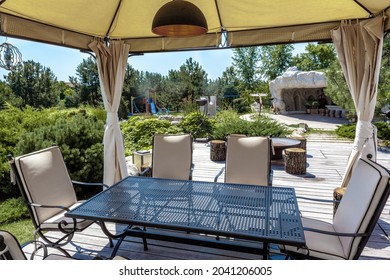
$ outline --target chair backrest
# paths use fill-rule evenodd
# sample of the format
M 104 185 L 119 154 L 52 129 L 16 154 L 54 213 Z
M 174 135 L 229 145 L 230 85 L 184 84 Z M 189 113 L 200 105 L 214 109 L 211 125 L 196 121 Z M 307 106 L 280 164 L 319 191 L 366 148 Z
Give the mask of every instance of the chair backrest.
M 0 260 L 5 258 L 5 259 L 20 260 L 26 260 L 26 256 L 24 254 L 18 241 L 15 237 L 15 236 L 10 233 L 9 232 L 0 230 L 0 235 L 4 238 L 3 242 L 5 243 L 1 244 L 0 245 Z
M 75 192 L 60 149 L 56 145 L 52 147 L 17 157 L 11 161 L 11 167 L 16 177 L 16 182 L 20 189 L 22 195 L 28 206 L 32 203 L 43 205 L 60 205 L 66 207 L 73 205 L 77 200 Z M 28 207 L 35 226 L 39 225 L 49 218 L 63 211 L 63 209 L 56 208 Z
M 225 182 L 230 183 L 256 184 L 257 185 L 270 185 L 270 169 L 271 143 L 269 137 L 253 137 L 229 136 L 227 140 L 227 147 L 225 177 Z
M 178 179 L 189 180 L 191 175 L 193 146 L 192 136 L 190 134 L 174 135 L 155 134 L 153 138 L 152 168 L 152 176 L 157 178 Z
M 345 256 L 349 259 L 357 259 L 360 255 L 370 236 L 377 222 L 389 196 L 390 191 L 389 182 L 389 171 L 382 166 L 372 161 L 368 160 L 359 159 L 353 172 L 345 193 L 334 216 L 333 225 L 336 232 L 353 233 L 364 233 L 368 235 L 364 237 L 340 237 L 341 242 L 343 247 Z

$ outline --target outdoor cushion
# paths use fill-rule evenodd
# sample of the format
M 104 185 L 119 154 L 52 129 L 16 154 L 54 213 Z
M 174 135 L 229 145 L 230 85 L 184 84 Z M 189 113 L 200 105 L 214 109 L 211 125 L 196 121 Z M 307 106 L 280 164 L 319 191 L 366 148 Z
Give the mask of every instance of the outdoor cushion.
M 153 177 L 159 178 L 178 179 L 188 180 L 190 178 L 192 165 L 192 137 L 190 134 L 176 135 L 169 135 L 155 134 L 153 140 L 152 169 Z
M 267 137 L 253 137 L 229 136 L 227 143 L 227 150 L 225 176 L 225 183 L 238 183 L 262 185 L 270 185 L 270 139 Z
M 314 219 L 302 218 L 306 242 L 306 248 L 302 249 L 291 246 L 281 246 L 281 249 L 289 255 L 294 256 L 301 255 L 301 257 L 325 259 L 358 259 L 364 247 L 368 240 L 388 198 L 390 190 L 389 185 L 389 171 L 374 161 L 360 159 L 354 169 L 346 190 L 340 203 L 332 223 L 330 223 Z M 323 230 L 323 233 L 315 232 L 315 230 Z M 333 233 L 339 235 L 328 235 Z M 347 234 L 350 236 L 340 236 Z

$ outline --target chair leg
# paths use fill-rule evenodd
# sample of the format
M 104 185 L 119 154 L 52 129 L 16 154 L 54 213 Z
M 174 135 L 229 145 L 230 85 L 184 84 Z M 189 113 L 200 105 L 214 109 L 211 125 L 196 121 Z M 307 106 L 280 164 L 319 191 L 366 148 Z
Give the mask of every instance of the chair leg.
M 377 224 L 382 231 L 385 235 L 388 240 L 390 241 L 390 238 L 388 234 L 383 228 L 378 221 Z

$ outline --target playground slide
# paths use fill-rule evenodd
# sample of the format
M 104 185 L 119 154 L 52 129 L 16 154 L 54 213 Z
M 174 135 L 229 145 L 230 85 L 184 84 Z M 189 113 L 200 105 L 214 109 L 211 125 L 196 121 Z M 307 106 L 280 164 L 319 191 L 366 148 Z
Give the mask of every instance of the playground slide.
M 156 106 L 154 102 L 152 100 L 150 103 L 150 106 L 152 114 L 156 114 L 157 113 L 156 108 Z

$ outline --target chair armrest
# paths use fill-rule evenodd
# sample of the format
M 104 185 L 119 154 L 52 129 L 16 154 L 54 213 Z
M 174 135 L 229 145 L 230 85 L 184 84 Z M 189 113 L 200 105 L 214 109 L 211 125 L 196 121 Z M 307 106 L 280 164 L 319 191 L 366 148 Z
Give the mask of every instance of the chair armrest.
M 337 236 L 350 237 L 362 237 L 369 236 L 369 234 L 367 233 L 349 233 L 333 232 L 311 228 L 303 227 L 304 232 L 305 231 L 309 231 L 314 232 L 321 234 Z
M 65 229 L 64 226 L 66 226 L 69 224 L 66 220 L 62 220 L 58 222 L 58 229 L 62 232 L 66 234 L 68 234 L 76 231 L 76 227 L 77 221 L 75 218 L 71 218 L 73 221 L 73 228 L 71 229 Z M 38 207 L 45 208 L 56 208 L 61 209 L 67 212 L 71 210 L 67 207 L 58 205 L 45 205 L 33 203 L 28 203 L 31 207 L 35 207 L 40 208 Z M 40 225 L 39 226 L 40 228 Z
M 83 187 L 103 187 L 101 188 L 105 187 L 108 188 L 109 186 L 103 183 L 95 183 L 87 182 L 83 182 L 72 180 L 72 183 L 76 185 L 79 185 Z
M 214 182 L 218 182 L 217 181 L 219 177 L 223 172 L 225 169 L 225 167 L 222 167 L 221 169 L 217 174 L 214 179 Z
M 299 196 L 295 197 L 298 199 L 313 201 L 327 203 L 333 203 L 337 202 L 337 203 L 341 201 L 339 200 L 333 200 L 321 199 L 311 198 Z
M 40 208 L 38 207 L 45 208 L 57 208 L 61 209 L 65 211 L 70 211 L 70 209 L 64 206 L 58 205 L 45 205 L 34 203 L 28 203 L 28 205 L 31 205 L 29 206 Z

